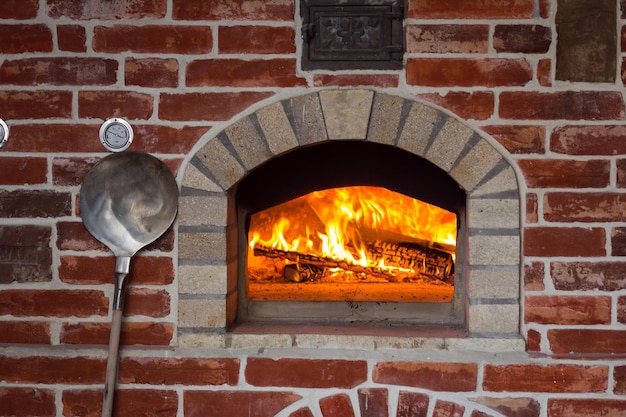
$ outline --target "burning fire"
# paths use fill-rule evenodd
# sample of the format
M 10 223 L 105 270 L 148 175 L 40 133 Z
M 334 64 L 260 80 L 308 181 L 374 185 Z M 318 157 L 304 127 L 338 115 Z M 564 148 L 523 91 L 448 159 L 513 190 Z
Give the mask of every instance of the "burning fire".
M 353 186 L 316 191 L 251 216 L 249 234 L 249 246 L 251 250 L 261 247 L 292 253 L 311 255 L 365 268 L 390 271 L 411 269 L 405 265 L 395 265 L 388 259 L 372 256 L 370 243 L 374 241 L 424 243 L 429 247 L 437 246 L 446 250 L 453 257 L 456 243 L 457 223 L 455 214 L 435 206 L 381 187 L 365 186 Z

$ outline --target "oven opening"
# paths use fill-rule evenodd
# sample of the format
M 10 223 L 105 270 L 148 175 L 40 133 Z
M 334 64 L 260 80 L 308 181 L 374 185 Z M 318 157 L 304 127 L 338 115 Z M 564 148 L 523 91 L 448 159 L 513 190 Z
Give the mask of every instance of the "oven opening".
M 229 193 L 234 218 L 228 231 L 229 247 L 236 250 L 230 258 L 236 261 L 238 299 L 235 323 L 329 325 L 401 326 L 464 329 L 467 298 L 465 293 L 467 270 L 466 193 L 445 171 L 423 158 L 393 146 L 363 141 L 329 141 L 301 147 L 273 158 L 250 171 Z
M 251 215 L 248 233 L 248 250 L 246 272 L 248 280 L 248 298 L 252 300 L 359 301 L 394 302 L 451 302 L 454 294 L 454 270 L 457 228 L 456 214 L 436 206 L 382 187 L 370 186 L 347 186 L 314 191 Z

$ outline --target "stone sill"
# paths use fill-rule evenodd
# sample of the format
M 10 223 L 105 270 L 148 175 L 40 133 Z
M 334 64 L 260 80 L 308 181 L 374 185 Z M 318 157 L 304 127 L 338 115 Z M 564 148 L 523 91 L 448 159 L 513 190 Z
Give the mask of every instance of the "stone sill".
M 474 352 L 496 353 L 509 352 L 526 352 L 526 341 L 519 335 L 502 335 L 471 337 L 465 337 L 461 331 L 443 331 L 421 332 L 414 331 L 408 335 L 406 330 L 395 331 L 386 329 L 378 334 L 372 334 L 372 330 L 336 328 L 332 331 L 314 332 L 315 328 L 308 328 L 306 332 L 286 327 L 265 327 L 245 325 L 230 333 L 205 333 L 194 331 L 190 332 L 182 331 L 178 333 L 178 348 L 242 349 L 340 349 L 368 351 L 380 351 L 385 350 Z

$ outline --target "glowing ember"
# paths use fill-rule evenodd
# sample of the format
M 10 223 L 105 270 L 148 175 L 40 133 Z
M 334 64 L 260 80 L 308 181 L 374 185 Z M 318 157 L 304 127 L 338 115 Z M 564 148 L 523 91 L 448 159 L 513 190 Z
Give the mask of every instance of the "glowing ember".
M 429 280 L 452 281 L 454 276 L 454 258 L 457 230 L 457 219 L 454 213 L 381 187 L 355 186 L 317 191 L 255 214 L 251 215 L 249 233 L 248 276 L 254 281 L 278 280 L 284 282 L 292 281 L 343 282 L 409 282 Z

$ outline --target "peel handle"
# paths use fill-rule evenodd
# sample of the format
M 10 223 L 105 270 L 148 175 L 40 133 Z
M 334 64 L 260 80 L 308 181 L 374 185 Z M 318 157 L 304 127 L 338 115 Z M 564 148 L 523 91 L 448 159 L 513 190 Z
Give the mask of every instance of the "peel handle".
M 106 372 L 106 378 L 104 388 L 104 392 L 102 413 L 102 417 L 110 417 L 112 413 L 114 393 L 116 386 L 118 370 L 118 364 L 119 344 L 122 314 L 122 310 L 114 310 L 112 318 L 111 329 L 109 344 L 109 349 Z
M 127 279 L 129 275 L 129 271 L 130 257 L 118 257 L 116 260 L 115 284 L 112 317 L 106 373 L 106 378 L 104 387 L 102 417 L 112 417 L 114 393 L 116 387 L 117 381 L 119 361 L 119 345 Z

